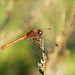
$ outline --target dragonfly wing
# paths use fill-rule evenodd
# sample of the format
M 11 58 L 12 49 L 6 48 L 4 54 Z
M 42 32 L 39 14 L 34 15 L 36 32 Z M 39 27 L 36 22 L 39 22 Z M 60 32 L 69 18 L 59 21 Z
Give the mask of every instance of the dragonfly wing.
M 43 31 L 43 36 L 42 37 L 45 37 L 45 43 L 44 44 L 46 45 L 44 47 L 45 47 L 45 53 L 48 53 L 48 51 L 53 51 L 55 45 L 55 42 L 54 42 L 55 41 L 54 38 L 56 37 L 54 36 L 54 30 L 52 28 L 51 29 L 47 28 L 44 30 L 41 29 Z M 33 53 L 41 57 L 42 57 L 42 52 L 40 48 L 34 45 L 33 43 L 33 39 L 28 38 L 27 40 L 24 40 L 23 44 L 25 46 L 27 45 L 29 51 L 31 51 Z M 37 45 L 41 46 L 37 43 Z M 39 28 L 40 29 L 40 28 Z
M 23 45 L 26 46 L 29 51 L 32 52 L 33 54 L 36 54 L 37 56 L 42 57 L 42 52 L 40 48 L 33 44 L 33 39 L 28 39 L 23 41 Z M 39 46 L 39 44 L 36 42 L 36 44 Z M 27 45 L 27 46 L 26 46 Z
M 55 36 L 54 29 L 50 28 L 52 29 L 45 29 L 47 30 L 43 31 L 44 41 L 44 45 L 46 56 L 48 53 L 49 52 L 53 52 L 54 50 L 55 45 L 56 47 L 55 40 Z

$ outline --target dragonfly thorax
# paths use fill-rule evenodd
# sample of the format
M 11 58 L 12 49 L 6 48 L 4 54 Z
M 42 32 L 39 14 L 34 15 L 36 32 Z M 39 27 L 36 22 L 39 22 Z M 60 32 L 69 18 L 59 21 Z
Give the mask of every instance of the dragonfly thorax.
M 32 30 L 27 33 L 27 37 L 32 37 L 30 38 L 34 37 L 32 38 L 39 37 L 43 34 L 42 30 L 38 29 L 39 30 L 34 31 L 36 30 Z

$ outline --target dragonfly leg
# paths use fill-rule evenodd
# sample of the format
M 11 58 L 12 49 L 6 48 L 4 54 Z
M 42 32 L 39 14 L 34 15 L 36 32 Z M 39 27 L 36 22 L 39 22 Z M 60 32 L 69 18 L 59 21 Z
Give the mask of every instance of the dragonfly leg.
M 40 46 L 36 44 L 37 38 L 33 38 L 33 44 L 41 49 L 41 51 L 45 54 L 45 53 L 40 47 Z
M 36 44 L 37 39 L 35 38 L 33 38 L 33 44 L 38 47 L 40 46 Z

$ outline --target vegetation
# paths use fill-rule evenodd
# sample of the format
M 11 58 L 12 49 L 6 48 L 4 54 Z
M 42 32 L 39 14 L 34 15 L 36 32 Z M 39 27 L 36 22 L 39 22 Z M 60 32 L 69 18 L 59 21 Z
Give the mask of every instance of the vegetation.
M 49 58 L 46 65 L 47 67 L 47 71 L 49 74 L 50 75 L 56 74 L 61 75 L 59 74 L 66 75 L 75 75 L 75 27 L 75 0 L 0 0 L 0 47 L 1 47 L 6 44 L 12 41 L 17 39 L 26 34 L 29 30 L 37 28 L 44 28 L 51 27 L 54 32 L 54 34 L 55 42 L 59 45 L 59 49 L 57 48 L 55 48 L 53 53 L 51 54 L 50 52 L 48 55 Z M 16 43 L 12 45 L 1 51 L 0 52 L 0 75 L 40 75 L 39 71 L 38 70 L 38 66 L 37 64 L 41 58 L 35 54 L 29 51 L 30 49 L 31 51 L 34 49 L 38 55 L 40 49 L 30 43 L 34 41 L 30 39 L 28 39 Z M 50 38 L 52 35 L 53 34 L 50 34 Z M 54 41 L 54 39 L 50 39 L 53 41 Z

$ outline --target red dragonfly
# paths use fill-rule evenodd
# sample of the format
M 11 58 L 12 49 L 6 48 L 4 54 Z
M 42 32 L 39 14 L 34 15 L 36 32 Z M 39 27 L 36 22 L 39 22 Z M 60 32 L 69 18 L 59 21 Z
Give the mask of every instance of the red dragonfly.
M 37 38 L 41 37 L 43 35 L 43 31 L 39 29 L 38 30 L 34 31 L 36 30 L 30 30 L 27 34 L 16 40 L 7 44 L 0 48 L 0 50 L 2 50 L 9 46 L 10 45 L 22 40 L 29 38 L 33 38 L 33 41 L 34 45 L 39 46 L 37 45 L 36 45 L 35 41 L 37 41 Z M 58 45 L 56 44 L 54 45 L 58 47 Z M 51 28 L 47 28 L 50 30 L 51 30 Z

